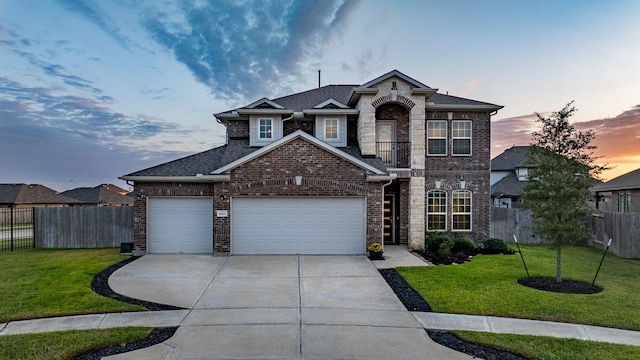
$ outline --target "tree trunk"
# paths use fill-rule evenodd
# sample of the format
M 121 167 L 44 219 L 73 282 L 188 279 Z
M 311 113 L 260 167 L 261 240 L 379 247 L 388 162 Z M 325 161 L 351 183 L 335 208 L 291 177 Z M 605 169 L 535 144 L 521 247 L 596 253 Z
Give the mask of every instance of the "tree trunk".
M 559 245 L 557 245 L 557 258 L 556 277 L 556 282 L 558 283 L 562 282 L 562 275 L 561 256 L 561 246 Z

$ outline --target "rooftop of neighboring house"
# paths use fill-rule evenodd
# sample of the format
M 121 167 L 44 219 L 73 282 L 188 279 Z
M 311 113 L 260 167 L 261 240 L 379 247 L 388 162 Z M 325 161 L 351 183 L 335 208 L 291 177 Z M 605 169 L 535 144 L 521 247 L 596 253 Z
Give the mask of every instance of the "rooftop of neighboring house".
M 600 183 L 592 187 L 592 191 L 600 192 L 604 191 L 627 190 L 636 189 L 640 189 L 640 168 L 619 176 L 606 182 Z
M 133 198 L 125 195 L 127 191 L 112 184 L 102 184 L 92 188 L 88 187 L 83 187 L 65 191 L 61 194 L 76 199 L 86 204 L 133 204 Z
M 522 196 L 524 187 L 529 183 L 526 181 L 520 181 L 515 173 L 510 173 L 510 174 L 501 179 L 491 186 L 491 197 L 513 197 Z
M 0 204 L 5 205 L 39 205 L 62 204 L 80 204 L 78 200 L 62 195 L 56 191 L 40 184 L 0 184 Z
M 508 171 L 513 170 L 519 168 L 529 168 L 533 166 L 527 163 L 527 155 L 529 150 L 529 146 L 513 146 L 491 160 L 491 171 Z

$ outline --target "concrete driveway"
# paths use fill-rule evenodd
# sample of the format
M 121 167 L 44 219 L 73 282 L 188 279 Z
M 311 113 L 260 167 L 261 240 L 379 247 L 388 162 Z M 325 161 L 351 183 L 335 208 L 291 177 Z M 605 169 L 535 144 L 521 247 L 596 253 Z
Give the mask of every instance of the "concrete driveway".
M 109 278 L 109 284 L 115 291 L 128 296 L 155 302 L 179 306 L 191 309 L 174 336 L 163 343 L 145 349 L 106 358 L 111 360 L 120 359 L 471 359 L 466 355 L 450 350 L 431 341 L 422 327 L 404 307 L 370 261 L 365 256 L 247 256 L 215 257 L 204 255 L 147 255 L 118 270 Z

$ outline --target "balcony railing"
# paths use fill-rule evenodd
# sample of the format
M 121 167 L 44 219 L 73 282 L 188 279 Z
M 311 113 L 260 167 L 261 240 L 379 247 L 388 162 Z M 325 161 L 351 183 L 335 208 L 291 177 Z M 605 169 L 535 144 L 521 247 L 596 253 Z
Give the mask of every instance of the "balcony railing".
M 410 159 L 411 147 L 409 142 L 376 142 L 376 156 L 381 159 L 386 166 L 392 168 L 410 168 Z

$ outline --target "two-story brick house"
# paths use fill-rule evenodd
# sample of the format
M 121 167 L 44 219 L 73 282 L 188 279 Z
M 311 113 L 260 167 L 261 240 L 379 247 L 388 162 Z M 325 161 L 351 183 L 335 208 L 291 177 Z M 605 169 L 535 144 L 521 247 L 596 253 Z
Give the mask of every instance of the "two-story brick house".
M 394 70 L 362 85 L 331 85 L 274 99 L 263 98 L 247 106 L 216 114 L 216 120 L 227 128 L 226 145 L 120 177 L 134 184 L 134 243 L 139 253 L 191 252 L 229 254 L 364 254 L 369 243 L 399 244 L 421 248 L 427 230 L 461 231 L 478 240 L 489 236 L 490 208 L 490 118 L 501 106 L 442 94 L 401 72 Z

